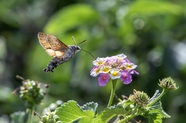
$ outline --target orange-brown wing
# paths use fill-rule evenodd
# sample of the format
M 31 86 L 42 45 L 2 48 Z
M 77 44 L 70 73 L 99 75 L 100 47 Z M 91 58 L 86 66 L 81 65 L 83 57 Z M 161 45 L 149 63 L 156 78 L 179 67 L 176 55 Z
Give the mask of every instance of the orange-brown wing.
M 65 53 L 68 48 L 68 46 L 63 43 L 53 35 L 49 34 L 44 34 L 46 33 L 39 32 L 38 34 L 38 38 L 40 43 L 42 47 L 46 50 L 47 54 L 53 57 L 57 57 L 62 58 L 65 54 Z
M 69 47 L 58 39 L 58 38 L 51 34 L 47 34 L 47 40 L 53 50 L 67 50 L 68 48 Z
M 39 31 L 38 36 L 39 42 L 41 46 L 45 49 L 51 49 L 51 47 L 47 40 L 47 34 L 40 32 Z

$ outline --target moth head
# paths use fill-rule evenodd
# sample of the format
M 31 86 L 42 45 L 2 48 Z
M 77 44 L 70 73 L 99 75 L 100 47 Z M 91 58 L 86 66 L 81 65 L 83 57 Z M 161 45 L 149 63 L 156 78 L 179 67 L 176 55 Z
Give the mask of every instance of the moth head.
M 79 46 L 75 45 L 71 46 L 68 46 L 73 50 L 74 50 L 75 53 L 79 52 L 81 49 Z

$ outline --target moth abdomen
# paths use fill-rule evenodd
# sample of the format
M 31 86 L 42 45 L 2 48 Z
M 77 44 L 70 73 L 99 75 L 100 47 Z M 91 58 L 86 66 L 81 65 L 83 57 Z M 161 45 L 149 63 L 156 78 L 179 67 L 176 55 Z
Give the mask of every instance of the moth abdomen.
M 60 65 L 62 60 L 56 57 L 54 57 L 49 63 L 47 66 L 48 67 L 43 70 L 45 72 L 51 72 L 49 71 L 53 72 L 53 69 L 57 67 L 59 65 Z

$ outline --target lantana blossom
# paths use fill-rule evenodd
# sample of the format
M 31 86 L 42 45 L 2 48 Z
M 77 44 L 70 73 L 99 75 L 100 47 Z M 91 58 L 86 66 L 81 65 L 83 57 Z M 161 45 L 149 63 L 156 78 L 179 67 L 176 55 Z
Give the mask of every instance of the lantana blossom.
M 99 74 L 98 81 L 100 86 L 105 86 L 109 80 L 110 79 L 114 80 L 116 79 L 120 79 L 123 83 L 124 84 L 130 84 L 132 81 L 132 74 L 140 74 L 135 70 L 137 66 L 129 60 L 126 55 L 122 54 L 117 54 L 119 55 L 109 57 L 101 58 L 98 57 L 97 59 L 93 61 L 93 65 L 94 65 L 93 69 L 90 71 L 90 75 L 94 77 L 98 76 Z

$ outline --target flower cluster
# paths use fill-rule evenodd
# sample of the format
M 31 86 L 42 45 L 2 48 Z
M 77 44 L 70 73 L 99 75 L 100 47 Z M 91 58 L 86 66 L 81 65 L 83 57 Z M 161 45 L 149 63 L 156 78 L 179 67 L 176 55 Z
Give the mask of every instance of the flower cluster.
M 29 80 L 23 80 L 23 84 L 20 88 L 20 98 L 23 100 L 25 100 L 25 104 L 26 108 L 32 109 L 31 108 L 36 104 L 40 104 L 44 97 L 44 94 L 43 89 L 41 89 L 40 83 L 37 82 L 32 80 L 33 81 Z
M 132 82 L 132 78 L 131 74 L 140 74 L 134 69 L 138 66 L 128 60 L 127 57 L 127 56 L 123 54 L 119 54 L 119 55 L 103 58 L 98 58 L 94 61 L 93 62 L 94 67 L 93 68 L 90 72 L 90 75 L 94 77 L 95 77 L 100 74 L 99 79 L 98 77 L 99 85 L 101 86 L 105 86 L 110 78 L 113 80 L 118 79 L 120 78 L 121 82 L 122 80 L 124 84 L 130 84 Z

